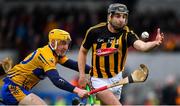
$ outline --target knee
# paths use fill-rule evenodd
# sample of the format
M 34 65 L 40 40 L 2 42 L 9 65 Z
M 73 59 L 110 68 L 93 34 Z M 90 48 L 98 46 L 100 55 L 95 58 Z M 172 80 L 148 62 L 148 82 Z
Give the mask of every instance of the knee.
M 21 105 L 47 105 L 41 98 L 32 93 L 28 95 L 18 103 Z

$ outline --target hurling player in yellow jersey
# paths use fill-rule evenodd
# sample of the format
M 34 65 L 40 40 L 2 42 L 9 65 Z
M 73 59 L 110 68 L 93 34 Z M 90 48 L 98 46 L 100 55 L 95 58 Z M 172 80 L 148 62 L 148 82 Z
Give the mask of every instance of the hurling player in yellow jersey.
M 108 11 L 107 22 L 101 23 L 92 27 L 87 30 L 86 34 L 79 52 L 78 59 L 78 64 L 80 73 L 79 78 L 79 84 L 84 88 L 87 82 L 85 79 L 85 67 L 87 55 L 89 49 L 92 48 L 92 69 L 90 73 L 91 78 L 90 78 L 93 88 L 98 88 L 118 81 L 123 78 L 122 77 L 122 72 L 124 69 L 125 64 L 128 51 L 128 47 L 132 46 L 136 49 L 140 51 L 147 51 L 159 46 L 162 42 L 164 34 L 160 32 L 160 29 L 157 30 L 157 35 L 155 41 L 145 42 L 139 39 L 137 35 L 131 30 L 129 29 L 127 25 L 128 19 L 128 10 L 125 4 L 116 3 L 109 5 Z M 122 87 L 118 86 L 111 89 L 110 89 L 97 93 L 97 98 L 101 100 L 101 104 L 108 105 L 122 105 L 119 101 Z
M 80 97 L 86 97 L 87 95 L 87 91 L 79 88 L 72 85 L 61 77 L 58 73 L 56 68 L 56 64 L 58 63 L 64 66 L 74 70 L 78 71 L 78 66 L 77 62 L 72 60 L 65 56 L 68 49 L 71 38 L 68 32 L 58 29 L 54 29 L 49 32 L 49 44 L 41 48 L 39 48 L 30 54 L 22 61 L 11 69 L 7 71 L 7 75 L 4 79 L 4 84 L 2 87 L 2 98 L 4 103 L 8 105 L 45 105 L 46 103 L 39 97 L 35 94 L 28 91 L 33 88 L 39 81 L 45 79 L 43 78 L 48 77 L 56 87 L 70 92 L 75 93 Z M 90 67 L 86 66 L 87 73 L 90 69 Z

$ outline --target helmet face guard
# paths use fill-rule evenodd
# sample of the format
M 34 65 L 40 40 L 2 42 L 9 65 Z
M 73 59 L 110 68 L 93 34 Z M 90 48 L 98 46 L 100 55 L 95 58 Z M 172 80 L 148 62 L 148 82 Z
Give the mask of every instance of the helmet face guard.
M 69 50 L 71 42 L 72 41 L 66 40 L 59 40 L 54 42 L 58 42 L 56 43 L 57 47 L 55 50 L 55 51 L 58 56 L 62 56 L 66 55 L 66 54 Z M 65 46 L 65 47 L 64 48 L 64 46 Z M 63 52 L 62 53 L 62 51 L 63 51 Z
M 119 30 L 119 27 L 115 27 L 117 26 L 115 24 L 117 23 L 112 24 L 114 23 L 110 22 L 110 18 L 115 14 L 122 14 L 126 15 L 125 25 L 127 25 L 128 21 L 128 14 L 129 10 L 127 9 L 126 5 L 118 3 L 113 3 L 115 4 L 111 4 L 108 9 L 108 21 L 107 19 L 108 23 L 109 23 L 115 28 L 113 29 Z
M 56 53 L 59 57 L 60 56 L 65 55 L 69 48 L 69 46 L 71 42 L 71 38 L 69 33 L 63 30 L 58 29 L 54 29 L 50 31 L 49 34 L 49 44 L 51 48 L 55 51 L 58 49 L 59 49 L 59 47 L 66 45 L 67 46 L 68 44 L 68 49 L 63 53 L 62 54 Z

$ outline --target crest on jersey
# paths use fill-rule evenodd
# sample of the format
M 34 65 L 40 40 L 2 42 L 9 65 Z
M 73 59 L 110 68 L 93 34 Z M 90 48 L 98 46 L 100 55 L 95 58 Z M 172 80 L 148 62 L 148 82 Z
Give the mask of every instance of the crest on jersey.
M 49 60 L 51 63 L 55 63 L 55 62 L 54 58 L 50 58 Z

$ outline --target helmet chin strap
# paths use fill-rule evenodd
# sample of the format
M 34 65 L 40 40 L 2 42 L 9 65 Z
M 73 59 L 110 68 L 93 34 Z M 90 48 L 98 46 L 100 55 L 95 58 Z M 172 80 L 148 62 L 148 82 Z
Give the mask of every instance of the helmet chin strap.
M 57 56 L 65 56 L 69 50 L 68 50 L 63 54 L 57 54 L 56 52 Z

